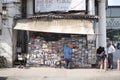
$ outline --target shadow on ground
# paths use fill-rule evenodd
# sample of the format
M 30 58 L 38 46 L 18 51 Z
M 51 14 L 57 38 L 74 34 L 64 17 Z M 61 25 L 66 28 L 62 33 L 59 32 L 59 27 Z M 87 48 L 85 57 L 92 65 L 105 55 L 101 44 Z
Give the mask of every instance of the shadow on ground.
M 0 80 L 7 80 L 9 78 L 5 77 L 0 77 Z

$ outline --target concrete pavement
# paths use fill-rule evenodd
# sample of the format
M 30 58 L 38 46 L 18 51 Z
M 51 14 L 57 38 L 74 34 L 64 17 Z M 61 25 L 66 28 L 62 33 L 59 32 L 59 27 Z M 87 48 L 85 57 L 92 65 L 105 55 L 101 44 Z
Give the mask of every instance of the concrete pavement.
M 113 55 L 114 68 L 117 68 L 117 62 L 120 57 L 120 49 L 116 49 L 116 51 Z
M 106 71 L 98 69 L 65 69 L 55 68 L 41 67 L 43 68 L 39 67 L 31 67 L 33 68 L 26 69 L 14 68 L 10 68 L 0 69 L 0 77 L 3 79 L 0 79 L 1 80 L 120 80 L 120 71 L 118 71 L 115 69 Z
M 13 68 L 8 68 L 0 69 L 0 80 L 120 80 L 120 71 L 118 71 L 115 69 L 106 71 L 98 69 L 66 69 L 60 68 L 62 69 L 58 68 L 42 67 L 32 67 L 27 69 Z M 114 55 L 114 64 L 116 68 L 117 65 L 117 61 L 119 57 L 120 59 L 120 50 L 116 50 L 116 53 Z
M 26 69 L 12 68 L 8 68 L 0 69 L 0 80 L 120 80 L 120 71 L 114 70 L 110 70 L 106 71 L 97 69 L 70 69 L 72 70 L 67 69 L 51 68 L 45 68 L 31 67 L 33 68 Z M 120 50 L 118 49 L 117 49 L 115 54 L 114 55 L 114 62 L 116 68 L 117 65 L 117 61 L 119 57 L 120 59 Z

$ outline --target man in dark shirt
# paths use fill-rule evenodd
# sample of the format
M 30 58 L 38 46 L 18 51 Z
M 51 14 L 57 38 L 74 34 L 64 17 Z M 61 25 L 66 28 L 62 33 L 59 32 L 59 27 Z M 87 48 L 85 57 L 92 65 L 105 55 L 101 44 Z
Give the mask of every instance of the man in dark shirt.
M 97 63 L 99 67 L 101 63 L 102 64 L 103 64 L 106 57 L 106 56 L 105 52 L 104 47 L 99 46 L 99 48 L 97 50 L 97 59 L 96 63 Z M 103 66 L 104 68 L 104 65 Z

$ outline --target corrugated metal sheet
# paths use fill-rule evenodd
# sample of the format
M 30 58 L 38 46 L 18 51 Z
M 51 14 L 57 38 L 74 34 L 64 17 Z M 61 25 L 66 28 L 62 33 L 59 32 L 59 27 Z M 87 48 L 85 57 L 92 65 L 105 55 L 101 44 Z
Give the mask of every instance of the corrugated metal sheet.
M 42 13 L 44 14 L 40 13 L 42 14 L 32 16 L 28 18 L 47 18 L 60 19 L 98 19 L 98 16 L 94 15 L 86 15 L 82 13 L 61 13 L 57 14 L 56 12 L 56 14 L 52 13 Z

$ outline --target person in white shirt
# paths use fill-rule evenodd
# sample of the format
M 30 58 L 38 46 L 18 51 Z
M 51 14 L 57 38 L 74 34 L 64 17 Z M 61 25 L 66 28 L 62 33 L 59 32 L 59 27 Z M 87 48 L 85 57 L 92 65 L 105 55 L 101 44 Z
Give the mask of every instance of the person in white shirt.
M 111 44 L 113 43 L 108 43 L 108 47 L 107 45 L 108 49 L 107 48 L 108 57 L 108 68 L 114 69 L 113 68 L 113 54 L 115 53 L 115 49 L 113 45 Z

